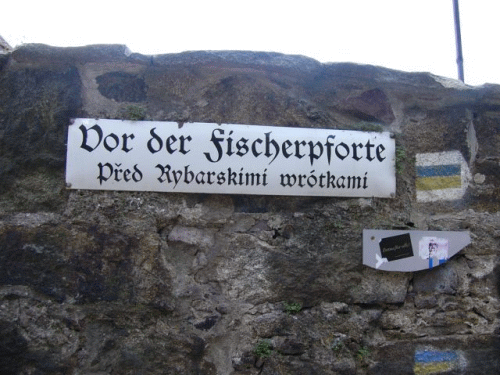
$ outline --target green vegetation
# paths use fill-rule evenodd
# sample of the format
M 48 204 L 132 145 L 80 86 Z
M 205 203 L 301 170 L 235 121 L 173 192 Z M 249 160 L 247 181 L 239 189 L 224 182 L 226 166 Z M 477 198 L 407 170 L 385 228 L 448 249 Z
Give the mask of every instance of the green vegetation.
M 134 121 L 138 121 L 143 120 L 146 118 L 146 109 L 140 106 L 134 105 L 129 105 L 126 109 L 126 115 L 127 119 Z
M 357 358 L 360 360 L 362 360 L 370 355 L 370 350 L 366 347 L 364 346 L 360 348 L 357 353 Z
M 400 174 L 404 172 L 405 168 L 404 161 L 405 163 L 406 157 L 406 152 L 403 146 L 396 146 L 396 170 L 397 174 Z
M 272 349 L 271 344 L 269 340 L 261 340 L 256 346 L 253 352 L 254 355 L 259 358 L 268 358 L 272 353 Z
M 284 302 L 284 311 L 289 315 L 293 315 L 299 313 L 302 309 L 302 304 L 297 302 L 293 302 L 289 303 L 288 302 Z
M 372 132 L 383 132 L 384 129 L 382 124 L 378 123 L 364 121 L 360 121 L 362 122 L 356 123 L 353 127 L 353 129 L 361 131 Z
M 341 339 L 337 339 L 333 341 L 331 345 L 331 349 L 336 352 L 340 352 L 344 347 L 344 344 L 342 340 Z
M 344 224 L 343 223 L 340 219 L 329 223 L 328 226 L 329 226 L 331 230 L 339 230 L 344 228 Z

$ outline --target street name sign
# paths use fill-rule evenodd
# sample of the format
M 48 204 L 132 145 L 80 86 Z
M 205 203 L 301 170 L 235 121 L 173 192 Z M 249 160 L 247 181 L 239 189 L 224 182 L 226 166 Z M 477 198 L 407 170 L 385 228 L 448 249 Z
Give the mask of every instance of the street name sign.
M 363 197 L 394 197 L 396 187 L 395 168 L 395 142 L 389 133 L 250 125 L 195 123 L 178 124 L 171 122 L 111 120 L 107 119 L 75 119 L 68 129 L 66 180 L 68 187 L 75 189 L 236 194 Z

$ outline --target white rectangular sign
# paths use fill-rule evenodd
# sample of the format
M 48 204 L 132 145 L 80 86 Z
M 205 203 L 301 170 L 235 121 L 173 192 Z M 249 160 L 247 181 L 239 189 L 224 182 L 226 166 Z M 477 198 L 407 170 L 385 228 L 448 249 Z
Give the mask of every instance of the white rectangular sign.
M 365 132 L 321 129 L 276 127 L 272 126 L 195 123 L 187 123 L 182 126 L 172 122 L 130 121 L 98 119 L 76 119 L 68 128 L 66 182 L 71 189 L 83 189 L 236 194 L 323 196 L 364 197 L 392 197 L 395 193 L 395 143 L 388 133 Z

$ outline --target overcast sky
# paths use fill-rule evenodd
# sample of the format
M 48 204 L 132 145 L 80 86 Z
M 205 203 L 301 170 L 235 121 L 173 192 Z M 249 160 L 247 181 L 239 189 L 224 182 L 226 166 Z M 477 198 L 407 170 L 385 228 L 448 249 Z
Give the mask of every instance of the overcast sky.
M 239 50 L 270 51 L 308 56 L 322 62 L 349 62 L 378 65 L 405 71 L 425 71 L 451 78 L 457 78 L 456 51 L 452 0 L 340 0 L 276 1 L 270 0 L 234 1 L 211 0 L 117 1 L 96 0 L 77 1 L 28 1 L 16 0 L 1 5 L 0 34 L 13 47 L 25 43 L 41 43 L 57 46 L 97 44 L 125 44 L 134 52 L 145 54 L 172 53 L 193 50 Z M 500 0 L 459 0 L 466 84 L 500 83 L 498 38 L 500 34 Z

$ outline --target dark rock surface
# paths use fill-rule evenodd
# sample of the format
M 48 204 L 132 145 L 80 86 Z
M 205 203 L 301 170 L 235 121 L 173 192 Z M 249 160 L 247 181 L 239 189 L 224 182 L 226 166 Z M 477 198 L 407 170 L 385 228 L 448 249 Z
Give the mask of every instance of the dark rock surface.
M 349 64 L 321 64 L 305 57 L 253 52 L 194 52 L 150 57 L 130 53 L 124 46 L 95 46 L 72 48 L 27 45 L 0 56 L 0 374 L 424 374 L 416 353 L 452 353 L 446 371 L 458 374 L 494 374 L 498 372 L 499 292 L 500 86 L 490 85 L 475 87 L 425 73 L 405 73 L 378 67 Z M 249 124 L 394 132 L 398 149 L 397 195 L 392 199 L 320 198 L 66 190 L 64 175 L 67 127 L 72 117 L 129 118 L 138 114 L 145 120 Z M 416 273 L 388 273 L 362 266 L 362 230 L 367 229 L 470 230 L 472 243 L 444 266 Z M 426 203 L 416 199 L 415 156 L 420 153 L 460 150 L 472 175 L 463 198 Z M 286 307 L 300 302 L 300 312 Z

